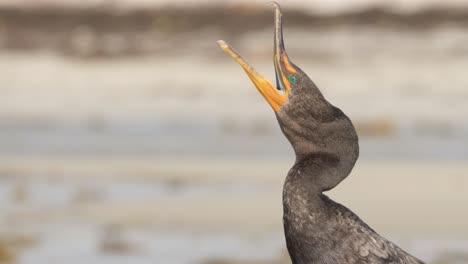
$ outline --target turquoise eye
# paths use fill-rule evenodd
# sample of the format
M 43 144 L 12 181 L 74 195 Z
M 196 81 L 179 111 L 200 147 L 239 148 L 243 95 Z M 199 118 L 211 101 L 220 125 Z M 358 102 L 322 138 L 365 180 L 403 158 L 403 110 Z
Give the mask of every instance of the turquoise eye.
M 295 75 L 289 75 L 288 80 L 291 84 L 296 84 L 298 81 L 298 77 Z

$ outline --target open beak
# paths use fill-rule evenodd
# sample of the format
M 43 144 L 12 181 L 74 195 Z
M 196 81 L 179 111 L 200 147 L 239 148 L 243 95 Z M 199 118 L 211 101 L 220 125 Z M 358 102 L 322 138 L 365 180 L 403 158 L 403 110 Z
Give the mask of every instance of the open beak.
M 274 65 L 277 83 L 277 87 L 275 88 L 272 83 L 263 77 L 244 59 L 228 44 L 224 40 L 219 40 L 218 43 L 221 48 L 238 62 L 243 68 L 258 90 L 268 102 L 275 112 L 279 111 L 280 107 L 287 101 L 290 91 L 290 84 L 288 81 L 287 77 L 283 72 L 284 69 L 290 72 L 294 73 L 296 72 L 289 62 L 289 60 L 285 51 L 283 39 L 281 14 L 280 7 L 277 3 L 273 2 L 275 9 L 275 26 L 274 49 Z

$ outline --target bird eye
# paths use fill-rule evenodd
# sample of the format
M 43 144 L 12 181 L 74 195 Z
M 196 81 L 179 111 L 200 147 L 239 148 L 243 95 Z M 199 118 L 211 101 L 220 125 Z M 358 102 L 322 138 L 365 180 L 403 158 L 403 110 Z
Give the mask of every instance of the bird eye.
M 296 84 L 298 81 L 298 77 L 296 75 L 292 74 L 293 75 L 289 75 L 288 80 L 291 84 Z

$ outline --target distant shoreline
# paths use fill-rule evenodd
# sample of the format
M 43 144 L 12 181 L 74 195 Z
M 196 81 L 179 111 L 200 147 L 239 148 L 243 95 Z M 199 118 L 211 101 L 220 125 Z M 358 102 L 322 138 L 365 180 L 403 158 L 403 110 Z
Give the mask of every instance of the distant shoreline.
M 157 21 L 164 17 L 166 23 L 175 23 L 170 30 L 179 31 L 198 29 L 205 27 L 217 27 L 239 31 L 259 29 L 271 26 L 271 10 L 257 6 L 234 6 L 208 5 L 198 8 L 169 6 L 158 8 L 143 8 L 123 9 L 107 5 L 83 7 L 52 6 L 36 7 L 0 6 L 0 17 L 3 27 L 13 26 L 10 22 L 18 22 L 17 26 L 33 27 L 40 28 L 47 26 L 52 31 L 82 24 L 86 24 L 94 27 L 99 30 L 115 30 L 132 29 L 132 27 L 139 27 L 149 30 L 163 31 Z M 464 9 L 448 7 L 431 7 L 409 12 L 387 8 L 370 6 L 370 7 L 348 10 L 337 13 L 324 13 L 317 11 L 294 8 L 283 8 L 283 12 L 288 15 L 287 25 L 294 27 L 328 27 L 348 25 L 358 25 L 417 29 L 431 27 L 443 24 L 468 25 L 468 9 Z M 241 27 L 248 24 L 250 27 Z
M 211 5 L 201 8 L 185 7 L 170 7 L 143 9 L 121 9 L 111 6 L 100 5 L 95 7 L 73 7 L 59 6 L 37 7 L 0 6 L 0 50 L 11 51 L 19 51 L 54 50 L 67 55 L 82 57 L 82 50 L 87 50 L 89 45 L 98 46 L 93 48 L 99 50 L 101 46 L 113 46 L 116 52 L 94 52 L 92 56 L 102 57 L 129 56 L 147 54 L 149 49 L 144 46 L 142 42 L 149 46 L 166 39 L 211 31 L 237 36 L 270 28 L 272 23 L 271 10 L 257 6 L 221 6 Z M 386 8 L 371 7 L 332 14 L 328 14 L 296 9 L 285 9 L 288 18 L 285 22 L 286 27 L 313 30 L 328 30 L 346 27 L 360 27 L 402 31 L 423 31 L 445 26 L 465 28 L 468 24 L 468 9 L 442 8 L 430 8 L 409 12 L 403 12 Z

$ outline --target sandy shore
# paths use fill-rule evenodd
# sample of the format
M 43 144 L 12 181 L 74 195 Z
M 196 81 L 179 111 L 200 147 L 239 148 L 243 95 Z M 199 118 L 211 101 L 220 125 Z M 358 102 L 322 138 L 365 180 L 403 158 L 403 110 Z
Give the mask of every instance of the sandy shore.
M 0 169 L 3 175 L 14 175 L 16 179 L 31 179 L 45 177 L 71 181 L 88 182 L 108 177 L 114 181 L 130 181 L 161 182 L 175 186 L 210 187 L 210 191 L 204 191 L 175 194 L 150 200 L 108 201 L 82 203 L 65 208 L 54 209 L 48 212 L 26 207 L 17 207 L 5 211 L 9 214 L 42 219 L 50 223 L 67 219 L 80 219 L 97 223 L 113 222 L 131 226 L 155 226 L 167 228 L 211 231 L 234 230 L 241 232 L 269 232 L 281 229 L 281 192 L 283 180 L 291 163 L 284 161 L 226 161 L 190 160 L 185 161 L 165 160 L 46 160 L 2 159 L 0 163 Z M 468 164 L 461 162 L 434 162 L 430 163 L 380 162 L 361 161 L 357 166 L 350 177 L 337 188 L 329 193 L 331 197 L 352 209 L 372 226 L 382 233 L 405 237 L 443 237 L 468 238 L 468 224 L 466 226 L 468 197 Z M 225 188 L 230 185 L 251 186 L 245 191 L 231 191 Z

